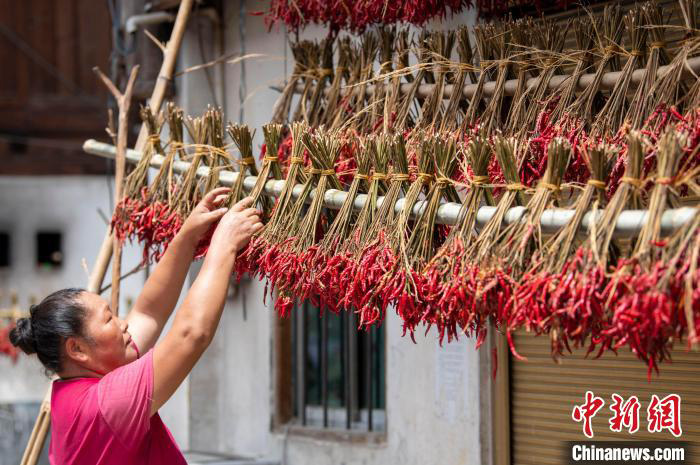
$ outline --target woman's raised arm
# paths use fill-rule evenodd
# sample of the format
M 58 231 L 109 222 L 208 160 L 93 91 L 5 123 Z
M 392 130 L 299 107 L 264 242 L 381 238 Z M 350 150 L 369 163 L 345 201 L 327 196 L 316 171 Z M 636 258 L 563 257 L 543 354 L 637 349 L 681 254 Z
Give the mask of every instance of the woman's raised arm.
M 224 216 L 226 209 L 219 207 L 231 189 L 223 187 L 211 190 L 191 213 L 161 259 L 144 285 L 143 289 L 126 319 L 129 325 L 131 335 L 142 354 L 152 348 L 160 335 L 178 300 L 198 243 L 212 224 Z
M 225 299 L 237 252 L 247 244 L 253 234 L 262 228 L 258 210 L 249 207 L 253 199 L 247 198 L 237 204 L 222 217 L 214 233 L 202 267 L 183 303 L 176 313 L 172 328 L 155 347 L 153 357 L 154 383 L 151 413 L 154 414 L 169 399 L 191 370 L 211 341 L 216 331 L 224 305 Z

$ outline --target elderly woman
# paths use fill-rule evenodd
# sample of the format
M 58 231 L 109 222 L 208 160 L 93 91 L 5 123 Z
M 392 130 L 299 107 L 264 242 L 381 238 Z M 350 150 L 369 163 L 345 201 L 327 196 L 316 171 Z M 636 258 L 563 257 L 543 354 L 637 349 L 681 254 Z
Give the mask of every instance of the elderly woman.
M 158 410 L 174 393 L 211 342 L 219 322 L 237 253 L 262 226 L 258 211 L 250 207 L 251 199 L 244 199 L 229 210 L 219 207 L 228 194 L 228 188 L 218 188 L 206 195 L 189 216 L 146 282 L 134 306 L 125 319 L 119 318 L 99 295 L 78 289 L 66 289 L 55 292 L 30 309 L 30 318 L 20 319 L 10 335 L 11 342 L 28 354 L 36 353 L 46 370 L 58 375 L 52 390 L 50 461 L 56 465 L 85 464 L 186 464 L 185 459 L 158 414 Z M 218 220 L 201 270 L 175 315 L 171 329 L 159 340 L 160 335 L 177 302 L 198 242 Z

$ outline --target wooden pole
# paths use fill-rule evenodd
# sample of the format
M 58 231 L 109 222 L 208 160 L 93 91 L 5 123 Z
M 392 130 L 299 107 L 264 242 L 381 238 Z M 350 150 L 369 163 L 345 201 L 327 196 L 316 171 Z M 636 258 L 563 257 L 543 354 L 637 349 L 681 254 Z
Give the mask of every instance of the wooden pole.
M 133 86 L 138 73 L 139 65 L 137 65 L 132 68 L 124 93 L 120 92 L 110 79 L 96 67 L 92 69 L 98 76 L 112 94 L 118 105 L 119 114 L 118 119 L 115 172 L 115 195 L 114 193 L 115 205 L 122 198 L 126 160 L 127 141 L 128 133 L 128 116 L 133 90 Z M 119 305 L 121 266 L 121 258 L 122 248 L 117 237 L 112 238 L 113 247 L 111 299 L 111 309 L 115 314 L 119 315 Z
M 171 37 L 165 48 L 164 57 L 159 76 L 150 100 L 149 105 L 155 114 L 160 110 L 168 83 L 172 78 L 177 57 L 182 41 L 194 0 L 181 0 Z M 50 423 L 51 383 L 41 405 L 40 410 L 20 465 L 36 465 L 44 446 Z M 87 290 L 91 292 L 99 292 L 112 255 L 113 240 L 108 229 L 88 282 Z M 135 148 L 142 150 L 146 140 L 146 127 L 142 126 Z

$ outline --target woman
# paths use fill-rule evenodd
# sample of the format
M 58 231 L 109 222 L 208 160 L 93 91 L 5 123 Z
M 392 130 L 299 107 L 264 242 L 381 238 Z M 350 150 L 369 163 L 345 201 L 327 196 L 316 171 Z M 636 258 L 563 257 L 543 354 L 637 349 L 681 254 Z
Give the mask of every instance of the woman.
M 57 374 L 59 379 L 54 381 L 51 402 L 51 425 L 50 462 L 55 465 L 88 464 L 186 464 L 184 457 L 157 413 L 186 377 L 212 340 L 219 322 L 237 253 L 262 226 L 258 211 L 250 207 L 252 199 L 244 199 L 229 210 L 219 207 L 227 196 L 229 188 L 218 188 L 207 194 L 187 219 L 148 279 L 128 316 L 123 320 L 113 313 L 107 301 L 96 294 L 77 289 L 66 289 L 53 293 L 31 309 L 29 318 L 20 319 L 10 336 L 11 342 L 28 354 L 36 353 L 46 370 Z M 201 270 L 176 314 L 170 331 L 157 343 L 158 338 L 177 301 L 198 242 L 217 220 L 217 225 Z

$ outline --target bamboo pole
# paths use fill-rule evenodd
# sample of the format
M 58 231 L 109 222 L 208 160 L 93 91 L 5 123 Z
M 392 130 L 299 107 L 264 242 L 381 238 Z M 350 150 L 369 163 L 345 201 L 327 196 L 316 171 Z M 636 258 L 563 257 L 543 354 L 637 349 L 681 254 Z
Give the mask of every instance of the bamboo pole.
M 614 235 L 618 238 L 636 236 L 645 224 L 648 215 L 646 210 L 628 210 L 621 213 L 616 224 Z M 673 209 L 667 209 L 662 216 L 661 225 L 661 233 L 666 235 L 687 225 L 697 213 L 698 209 L 690 206 Z M 564 227 L 574 215 L 574 209 L 549 209 L 544 211 L 541 220 L 542 231 L 546 233 L 553 233 Z M 438 209 L 436 221 L 440 224 L 454 225 L 458 222 L 461 204 L 453 202 L 442 203 Z M 82 147 L 85 152 L 113 159 L 117 149 L 112 145 L 91 140 L 87 140 Z M 342 190 L 328 189 L 324 197 L 324 206 L 333 209 L 340 209 L 348 193 Z M 483 227 L 495 213 L 496 207 L 484 206 L 478 209 L 476 224 L 478 228 Z M 268 196 L 278 197 L 284 186 L 285 180 L 268 180 L 263 191 Z M 527 209 L 521 205 L 510 209 L 506 214 L 504 220 L 506 224 L 519 222 Z M 219 174 L 219 183 L 225 186 L 231 186 L 239 176 L 238 172 L 222 170 Z M 582 231 L 588 231 L 602 212 L 602 210 L 587 212 L 581 223 Z M 191 166 L 189 162 L 178 161 L 172 164 L 173 172 L 184 173 Z M 126 161 L 135 164 L 141 159 L 141 153 L 135 150 L 127 150 Z M 247 176 L 243 183 L 244 190 L 250 192 L 258 181 L 256 176 Z M 367 198 L 367 194 L 358 194 L 353 205 L 357 211 L 361 210 Z M 418 201 L 414 207 L 413 214 L 417 218 L 427 205 L 427 201 Z M 164 159 L 161 155 L 152 155 L 151 167 L 159 168 Z M 202 166 L 197 171 L 197 177 L 206 178 L 209 174 L 209 167 Z M 296 185 L 292 194 L 296 199 L 304 189 L 302 185 Z M 405 199 L 397 200 L 395 211 L 402 211 Z M 379 197 L 377 201 L 379 208 L 385 197 Z M 310 194 L 310 199 L 314 198 L 315 190 Z
M 112 94 L 118 105 L 119 114 L 118 118 L 117 141 L 115 159 L 115 183 L 114 196 L 116 203 L 122 198 L 123 192 L 124 177 L 126 162 L 126 157 L 128 130 L 128 116 L 133 90 L 133 86 L 138 73 L 139 65 L 135 65 L 132 69 L 124 93 L 120 92 L 110 79 L 96 67 L 92 69 L 98 76 Z M 121 262 L 122 246 L 115 236 L 112 240 L 113 244 L 111 301 L 112 311 L 119 315 L 120 278 L 121 274 Z
M 172 78 L 177 57 L 182 41 L 194 0 L 181 0 L 171 36 L 164 50 L 164 57 L 159 76 L 150 100 L 149 105 L 154 113 L 158 112 L 162 103 L 168 83 Z M 41 405 L 40 410 L 20 465 L 36 465 L 44 446 L 50 423 L 51 383 Z M 89 278 L 87 290 L 91 292 L 99 292 L 112 256 L 113 240 L 108 228 L 91 274 Z M 142 148 L 146 140 L 146 131 L 143 124 L 135 147 Z
M 687 60 L 683 75 L 684 78 L 691 78 L 700 73 L 700 57 L 695 57 Z M 617 71 L 603 74 L 600 89 L 612 89 L 621 77 L 623 72 Z M 564 85 L 571 75 L 553 75 L 547 84 L 550 90 L 555 90 Z M 518 87 L 519 79 L 505 80 L 504 91 L 505 95 L 514 96 Z M 426 98 L 432 94 L 435 84 L 420 84 L 415 97 Z M 584 89 L 595 79 L 595 73 L 582 74 L 577 83 L 577 88 Z M 643 81 L 645 73 L 645 69 L 638 69 L 633 72 L 631 80 L 631 88 Z M 478 89 L 478 84 L 467 84 L 462 89 L 463 98 L 470 99 Z M 494 94 L 496 87 L 496 81 L 489 81 L 483 85 L 483 96 L 488 97 Z M 444 99 L 449 99 L 454 91 L 454 85 L 448 84 L 444 86 L 442 95 Z M 528 89 L 536 87 L 539 82 L 539 77 L 532 77 L 525 82 Z M 656 75 L 660 77 L 672 69 L 670 65 L 658 67 Z M 377 86 L 385 86 L 382 82 L 372 85 L 368 85 L 366 91 L 368 95 L 373 95 Z M 403 82 L 400 87 L 400 92 L 405 93 L 409 90 L 412 84 Z M 295 93 L 301 93 L 305 90 L 303 85 L 298 85 L 295 89 Z M 280 86 L 274 86 L 274 90 L 281 90 Z M 330 90 L 326 89 L 326 93 Z

